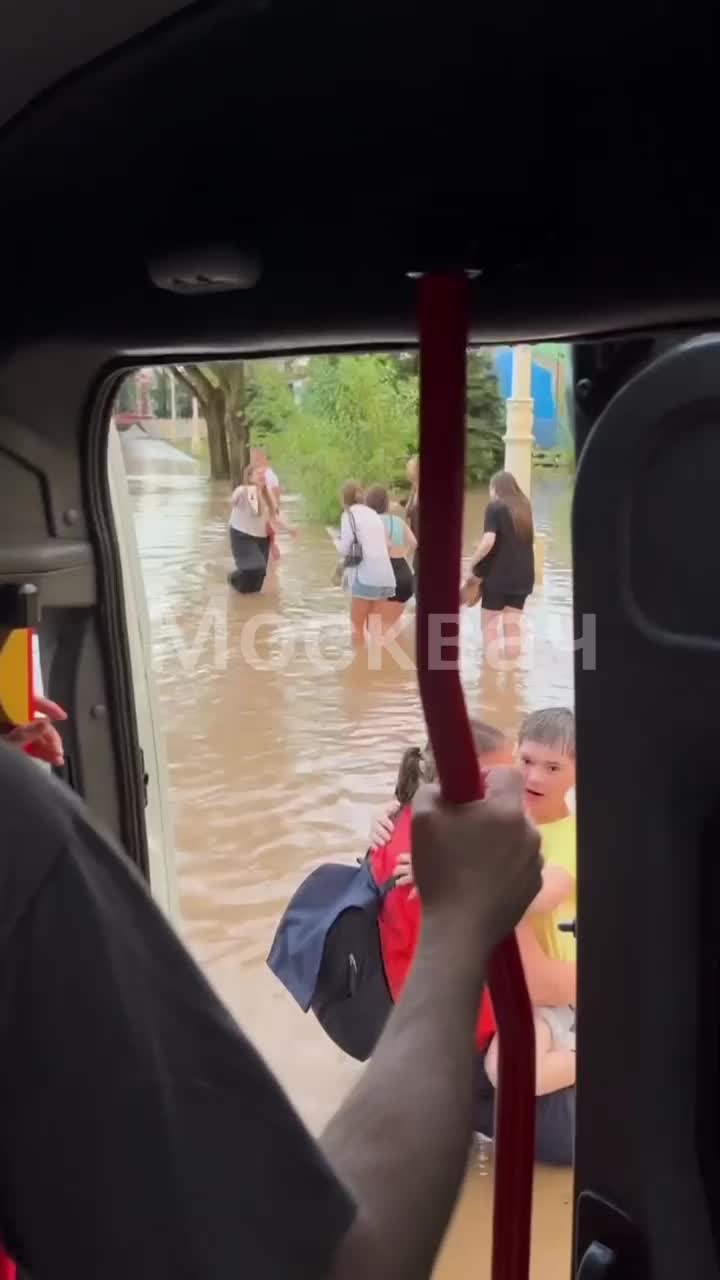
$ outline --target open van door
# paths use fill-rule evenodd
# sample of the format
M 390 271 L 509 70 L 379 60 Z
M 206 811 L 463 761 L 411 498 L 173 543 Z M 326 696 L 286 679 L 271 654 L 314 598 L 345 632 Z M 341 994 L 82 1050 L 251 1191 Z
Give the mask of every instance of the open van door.
M 581 445 L 573 518 L 576 636 L 592 623 L 596 628 L 595 663 L 577 653 L 579 879 L 579 1006 L 575 1274 L 582 1279 L 708 1277 L 718 1275 L 720 1097 L 718 1093 L 720 946 L 720 503 L 720 338 L 711 336 L 680 342 L 661 352 L 649 342 L 585 347 L 574 353 Z
M 34 586 L 40 612 L 38 630 L 42 685 L 46 693 L 65 708 L 69 720 L 60 726 L 65 750 L 64 780 L 84 797 L 97 819 L 112 831 L 149 883 L 159 903 L 172 918 L 177 916 L 173 842 L 167 795 L 167 773 L 152 672 L 149 622 L 120 446 L 114 431 L 107 432 L 115 376 L 94 399 L 93 413 L 88 413 L 88 393 L 104 357 L 87 347 L 46 343 L 18 353 L 5 353 L 0 363 L 0 587 Z
M 164 738 L 160 729 L 158 700 L 152 664 L 152 644 L 145 590 L 128 490 L 121 444 L 116 427 L 111 423 L 108 441 L 108 458 L 110 497 L 116 532 L 122 572 L 125 613 L 133 681 L 135 712 L 142 755 L 145 788 L 149 878 L 153 896 L 176 926 L 179 922 L 174 842 Z

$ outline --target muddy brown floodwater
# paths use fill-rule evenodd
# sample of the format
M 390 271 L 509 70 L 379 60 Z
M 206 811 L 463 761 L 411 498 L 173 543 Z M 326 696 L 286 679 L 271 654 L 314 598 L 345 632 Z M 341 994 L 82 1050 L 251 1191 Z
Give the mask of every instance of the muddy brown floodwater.
M 382 668 L 369 671 L 366 657 L 351 661 L 346 600 L 330 583 L 335 555 L 325 529 L 304 523 L 300 498 L 284 499 L 285 514 L 301 527 L 295 542 L 281 535 L 282 556 L 274 586 L 260 597 L 241 598 L 225 584 L 230 561 L 227 533 L 228 493 L 208 482 L 200 468 L 168 446 L 147 440 L 126 440 L 124 450 L 152 625 L 154 659 L 169 761 L 184 939 L 244 1028 L 262 1052 L 313 1131 L 318 1132 L 362 1070 L 328 1041 L 311 1015 L 304 1016 L 264 966 L 276 922 L 296 886 L 319 859 L 356 856 L 365 850 L 371 812 L 392 795 L 399 758 L 407 745 L 423 742 L 423 725 L 412 658 L 412 626 Z M 479 610 L 465 611 L 462 636 L 463 678 L 470 710 L 513 732 L 527 708 L 572 700 L 571 593 L 568 478 L 563 472 L 544 472 L 533 479 L 533 503 L 537 528 L 545 537 L 544 580 L 526 610 L 533 644 L 520 672 L 483 670 L 479 640 Z M 489 1274 L 492 1174 L 487 1152 L 476 1153 L 436 1274 L 439 1280 L 484 1280 Z M 536 1176 L 532 1280 L 550 1280 L 568 1269 L 571 1225 L 571 1180 L 568 1172 L 539 1169 Z M 480 530 L 486 494 L 472 493 L 466 503 L 466 548 Z

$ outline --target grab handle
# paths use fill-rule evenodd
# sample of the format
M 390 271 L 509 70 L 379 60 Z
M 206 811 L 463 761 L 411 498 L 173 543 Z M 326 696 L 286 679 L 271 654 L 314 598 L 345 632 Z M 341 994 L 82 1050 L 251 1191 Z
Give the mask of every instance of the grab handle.
M 483 788 L 459 675 L 459 574 L 462 545 L 469 287 L 466 273 L 431 273 L 419 278 L 418 289 L 420 356 L 419 582 L 417 616 L 417 655 L 420 692 L 443 795 L 449 802 L 459 804 L 483 797 Z M 497 1023 L 500 1049 L 496 1100 L 492 1280 L 527 1280 L 529 1266 L 535 1114 L 534 1022 L 516 940 L 512 934 L 493 951 L 488 968 L 489 986 Z

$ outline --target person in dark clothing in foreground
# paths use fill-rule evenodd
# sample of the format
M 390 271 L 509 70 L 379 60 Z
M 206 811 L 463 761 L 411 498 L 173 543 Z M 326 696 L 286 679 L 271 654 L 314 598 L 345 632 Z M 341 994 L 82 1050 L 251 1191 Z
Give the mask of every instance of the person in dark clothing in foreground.
M 444 808 L 432 787 L 418 793 L 413 824 L 413 865 L 423 909 L 423 927 L 413 969 L 367 1072 L 316 1144 L 273 1077 L 224 1008 L 154 903 L 128 861 L 68 788 L 43 774 L 14 747 L 0 743 L 0 1236 L 9 1253 L 38 1280 L 322 1280 L 418 1280 L 429 1275 L 467 1164 L 474 1055 L 473 1029 L 490 949 L 517 923 L 541 886 L 539 839 L 523 817 L 520 776 L 507 769 L 490 776 L 487 799 L 456 809 Z

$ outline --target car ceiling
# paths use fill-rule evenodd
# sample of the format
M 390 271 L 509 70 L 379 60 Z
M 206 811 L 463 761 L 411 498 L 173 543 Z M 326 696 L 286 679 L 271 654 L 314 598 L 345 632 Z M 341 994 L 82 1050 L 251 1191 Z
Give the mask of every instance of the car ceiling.
M 180 6 L 167 0 L 110 0 L 99 13 L 42 0 L 43 18 L 16 15 L 12 41 L 0 51 L 0 206 L 4 295 L 0 332 L 7 341 L 38 340 L 56 333 L 109 340 L 130 350 L 258 350 L 406 341 L 414 336 L 412 271 L 459 266 L 479 269 L 473 287 L 473 332 L 477 339 L 596 335 L 663 324 L 709 324 L 720 317 L 720 264 L 712 199 L 714 48 L 697 25 L 677 23 L 676 6 L 658 3 L 602 9 L 579 30 L 576 11 L 558 6 L 481 7 L 455 0 L 422 12 L 404 0 L 289 3 L 285 0 L 248 0 Z M 263 264 L 259 283 L 249 291 L 184 298 L 154 287 L 148 267 L 168 249 L 194 253 L 217 241 L 252 252 Z
M 0 55 L 2 70 L 0 78 L 0 125 L 8 121 L 40 94 L 67 75 L 184 7 L 184 0 L 124 0 L 120 3 L 87 4 L 85 0 L 36 0 L 31 6 L 16 0 L 6 0 L 3 4 L 3 40 Z

